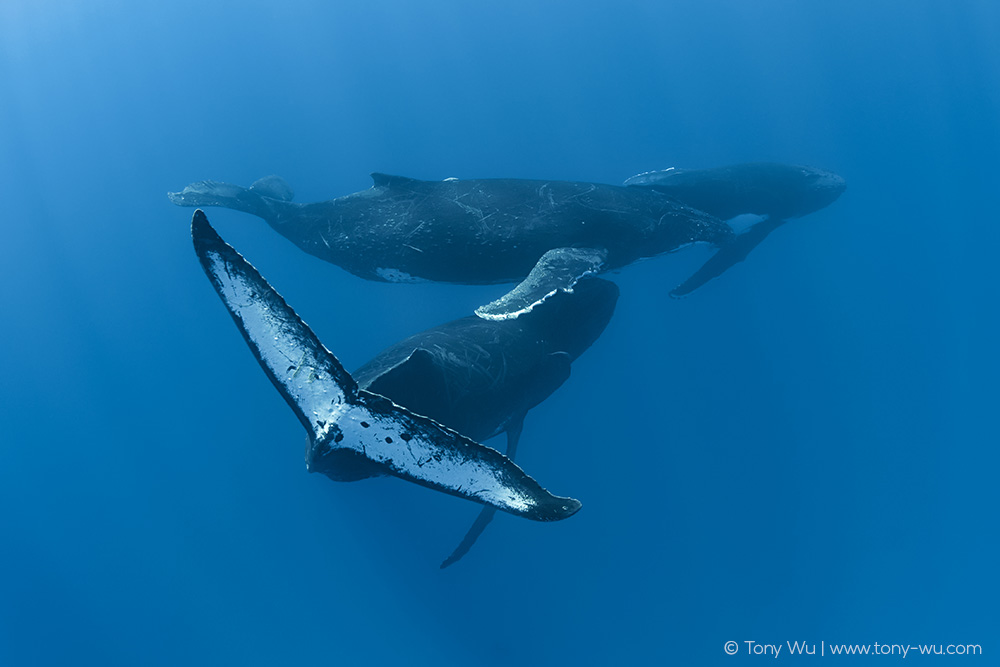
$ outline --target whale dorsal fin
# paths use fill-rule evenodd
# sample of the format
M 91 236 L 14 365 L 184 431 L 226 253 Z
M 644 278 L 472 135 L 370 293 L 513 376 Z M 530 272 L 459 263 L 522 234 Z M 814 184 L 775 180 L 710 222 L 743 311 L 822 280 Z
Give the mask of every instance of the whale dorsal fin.
M 375 187 L 396 187 L 409 185 L 421 182 L 417 179 L 403 176 L 392 175 L 376 172 L 370 174 Z
M 373 380 L 367 387 L 368 391 L 389 397 L 395 402 L 406 406 L 415 412 L 436 419 L 440 418 L 431 407 L 441 397 L 447 395 L 446 379 L 440 368 L 435 362 L 433 354 L 422 348 L 417 348 L 403 361 L 384 372 Z
M 248 189 L 261 195 L 283 201 L 291 201 L 294 197 L 294 192 L 288 183 L 280 177 L 275 175 L 271 175 L 259 179 L 252 184 Z

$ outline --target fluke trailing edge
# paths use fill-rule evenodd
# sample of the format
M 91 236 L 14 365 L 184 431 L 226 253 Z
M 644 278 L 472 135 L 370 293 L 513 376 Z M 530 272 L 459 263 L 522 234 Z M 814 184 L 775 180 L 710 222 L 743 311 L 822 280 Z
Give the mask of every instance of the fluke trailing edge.
M 432 420 L 397 405 L 384 396 L 362 389 L 282 298 L 242 256 L 222 240 L 199 209 L 192 219 L 192 238 L 200 263 L 259 363 L 306 429 L 310 440 L 306 458 L 309 471 L 323 473 L 335 480 L 352 480 L 377 475 L 392 475 L 450 494 L 466 498 L 523 517 L 540 521 L 567 519 L 581 507 L 577 500 L 553 496 L 504 455 Z

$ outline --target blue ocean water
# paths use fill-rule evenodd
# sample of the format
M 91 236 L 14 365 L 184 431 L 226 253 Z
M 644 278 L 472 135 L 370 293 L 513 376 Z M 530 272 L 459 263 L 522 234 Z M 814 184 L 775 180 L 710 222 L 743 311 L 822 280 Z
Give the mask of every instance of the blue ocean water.
M 1000 144 L 1000 6 L 992 2 L 479 2 L 194 2 L 150 3 L 5 0 L 0 6 L 0 142 L 2 345 L 0 351 L 0 665 L 636 664 L 723 665 L 761 661 L 748 643 L 981 644 L 983 655 L 951 661 L 993 665 L 998 645 L 998 352 L 997 187 Z M 190 210 L 173 207 L 164 194 L 201 178 L 244 184 L 274 172 L 292 183 L 299 201 L 318 201 L 365 189 L 373 170 L 422 178 L 521 177 L 618 183 L 637 172 L 674 166 L 705 167 L 751 161 L 811 164 L 843 175 L 849 188 L 831 207 L 780 228 L 742 264 L 682 301 L 666 294 L 706 257 L 696 250 L 648 260 L 611 275 L 623 293 L 606 334 L 574 364 L 571 379 L 527 418 L 518 461 L 552 491 L 582 499 L 580 514 L 552 525 L 499 515 L 467 557 L 446 571 L 437 569 L 479 510 L 474 504 L 388 478 L 341 485 L 303 471 L 303 431 L 253 360 L 198 265 L 189 238 Z M 210 220 L 281 292 L 349 369 L 409 334 L 471 312 L 507 287 L 375 284 L 304 254 L 251 215 L 211 208 Z

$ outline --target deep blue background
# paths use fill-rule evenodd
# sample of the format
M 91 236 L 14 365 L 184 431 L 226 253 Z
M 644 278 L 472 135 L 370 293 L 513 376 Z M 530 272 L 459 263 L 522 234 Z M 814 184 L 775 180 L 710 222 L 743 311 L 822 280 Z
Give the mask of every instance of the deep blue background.
M 981 643 L 990 662 L 998 647 L 997 421 L 1000 102 L 1000 10 L 995 2 L 459 2 L 137 2 L 3 0 L 0 17 L 0 665 L 640 664 L 743 664 L 753 658 L 725 656 L 723 642 Z M 189 247 L 190 211 L 171 206 L 164 193 L 205 177 L 243 184 L 272 172 L 284 176 L 307 202 L 368 188 L 371 170 L 425 178 L 520 177 L 619 182 L 636 172 L 672 166 L 703 167 L 757 159 L 809 164 L 842 173 L 849 190 L 831 207 L 779 230 L 743 264 L 681 302 L 666 295 L 705 256 L 693 251 L 640 263 L 612 277 L 623 289 L 616 317 L 561 390 L 529 415 L 518 459 L 552 491 L 582 499 L 585 508 L 569 521 L 549 526 L 500 515 L 466 559 L 445 572 L 438 568 L 479 508 L 390 478 L 340 485 L 303 471 L 303 430 L 253 361 Z M 212 223 L 271 280 L 350 369 L 403 336 L 467 313 L 506 288 L 370 284 L 303 254 L 251 216 L 213 208 Z

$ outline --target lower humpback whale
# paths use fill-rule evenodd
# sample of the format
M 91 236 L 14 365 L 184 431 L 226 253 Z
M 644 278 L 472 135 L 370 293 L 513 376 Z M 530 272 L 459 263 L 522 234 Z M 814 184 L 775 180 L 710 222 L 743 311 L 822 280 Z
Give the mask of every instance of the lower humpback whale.
M 352 374 L 362 388 L 386 397 L 416 413 L 430 418 L 480 442 L 506 431 L 507 439 L 506 457 L 514 459 L 526 412 L 546 398 L 568 378 L 571 364 L 601 335 L 613 313 L 619 293 L 616 284 L 597 278 L 588 278 L 577 284 L 572 293 L 560 293 L 530 313 L 515 319 L 492 322 L 473 315 L 421 332 L 386 349 Z M 441 564 L 443 568 L 455 562 L 467 552 L 495 514 L 494 507 L 485 507 L 455 552 Z
M 263 178 L 247 188 L 211 181 L 198 182 L 167 196 L 179 206 L 222 206 L 257 215 L 305 251 L 367 279 L 387 281 L 427 280 L 471 284 L 488 284 L 527 280 L 505 297 L 476 311 L 482 317 L 500 320 L 519 316 L 559 291 L 568 291 L 583 276 L 628 265 L 638 259 L 670 252 L 699 241 L 724 246 L 734 237 L 730 227 L 715 217 L 685 205 L 652 189 L 577 182 L 507 179 L 425 181 L 373 173 L 373 188 L 326 202 L 303 204 L 293 203 L 291 189 L 278 177 Z
M 267 281 L 213 230 L 203 212 L 196 210 L 192 222 L 192 239 L 202 267 L 260 365 L 306 429 L 309 439 L 306 457 L 308 471 L 322 473 L 336 480 L 351 480 L 384 473 L 534 520 L 549 521 L 565 519 L 581 508 L 578 500 L 553 496 L 504 455 L 428 418 L 412 412 L 381 395 L 362 389 Z
M 811 167 L 771 163 L 747 163 L 707 169 L 670 169 L 643 173 L 625 180 L 626 186 L 656 191 L 725 221 L 747 213 L 767 218 L 734 238 L 693 275 L 671 292 L 671 296 L 684 296 L 725 271 L 734 264 L 745 259 L 749 252 L 789 219 L 800 217 L 824 208 L 837 199 L 847 189 L 844 179 L 834 173 Z

